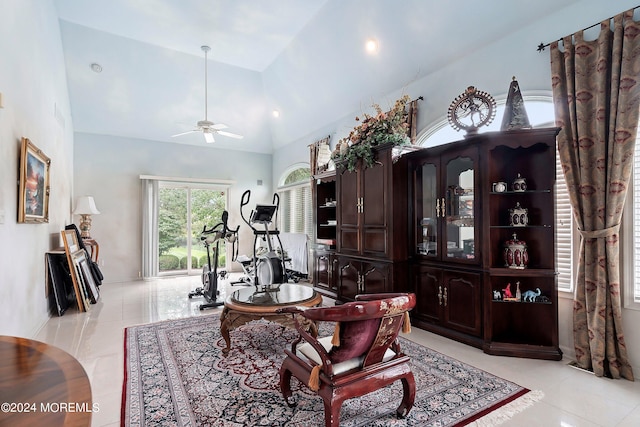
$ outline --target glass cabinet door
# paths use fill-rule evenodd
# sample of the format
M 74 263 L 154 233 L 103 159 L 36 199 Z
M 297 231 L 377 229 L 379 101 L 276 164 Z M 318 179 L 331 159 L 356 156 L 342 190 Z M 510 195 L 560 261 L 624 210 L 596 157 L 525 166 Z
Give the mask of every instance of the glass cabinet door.
M 444 228 L 446 248 L 446 257 L 464 260 L 474 260 L 476 256 L 475 251 L 474 186 L 474 160 L 469 157 L 457 157 L 446 162 L 446 168 L 444 210 Z
M 416 235 L 417 239 L 417 254 L 436 257 L 438 254 L 438 225 L 437 220 L 440 215 L 440 200 L 438 196 L 437 178 L 438 170 L 435 164 L 431 163 L 424 163 L 421 168 L 421 194 L 417 195 L 421 203 L 419 201 L 418 212 L 422 212 L 418 219 L 419 223 Z

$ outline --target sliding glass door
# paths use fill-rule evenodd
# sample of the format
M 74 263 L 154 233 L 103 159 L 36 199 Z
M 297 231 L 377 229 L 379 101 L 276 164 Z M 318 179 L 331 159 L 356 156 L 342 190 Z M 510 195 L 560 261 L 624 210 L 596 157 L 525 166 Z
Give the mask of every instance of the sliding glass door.
M 195 184 L 172 182 L 159 182 L 158 191 L 158 253 L 159 273 L 163 275 L 174 274 L 199 274 L 207 263 L 207 250 L 200 238 L 204 227 L 208 229 L 220 223 L 222 214 L 227 206 L 226 188 Z M 215 244 L 209 249 L 213 264 L 217 255 L 219 268 L 226 268 L 226 249 L 223 242 L 220 242 L 218 254 L 215 253 Z

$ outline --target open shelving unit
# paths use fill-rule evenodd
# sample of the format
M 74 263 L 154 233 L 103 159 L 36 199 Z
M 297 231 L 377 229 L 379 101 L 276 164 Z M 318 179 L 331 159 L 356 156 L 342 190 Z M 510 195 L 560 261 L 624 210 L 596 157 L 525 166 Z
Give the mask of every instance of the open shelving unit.
M 489 191 L 485 208 L 487 244 L 485 253 L 488 258 L 488 280 L 485 289 L 485 338 L 484 351 L 490 354 L 557 360 L 562 358 L 558 340 L 557 289 L 555 265 L 555 200 L 554 196 L 555 176 L 555 143 L 556 128 L 536 131 L 503 132 L 488 152 L 487 167 L 489 183 L 506 182 L 509 188 L 504 192 Z M 526 243 L 528 263 L 524 269 L 509 267 L 505 259 L 505 246 L 515 233 L 518 240 Z M 518 284 L 522 295 L 529 290 L 537 293 L 533 298 L 507 301 L 496 298 L 496 292 L 502 294 L 509 284 L 511 293 L 515 295 Z M 524 225 L 511 225 L 510 211 L 518 205 L 528 211 L 528 223 Z M 518 175 L 526 179 L 526 191 L 514 191 L 511 184 Z

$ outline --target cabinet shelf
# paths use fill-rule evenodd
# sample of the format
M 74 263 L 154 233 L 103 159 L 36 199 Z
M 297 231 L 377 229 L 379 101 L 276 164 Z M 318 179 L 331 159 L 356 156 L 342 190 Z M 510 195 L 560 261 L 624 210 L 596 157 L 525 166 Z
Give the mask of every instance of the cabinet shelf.
M 491 191 L 490 194 L 493 195 L 521 195 L 534 194 L 547 193 L 551 193 L 551 189 L 544 189 L 542 190 L 537 190 L 515 191 L 509 191 L 499 192 Z
M 544 224 L 542 225 L 529 225 L 523 226 L 501 225 L 490 225 L 490 228 L 495 229 L 516 229 L 514 230 L 523 229 L 549 229 L 549 230 L 553 229 L 553 225 Z
M 489 269 L 489 274 L 492 276 L 498 276 L 521 277 L 533 277 L 544 276 L 555 277 L 556 273 L 554 269 L 542 269 L 534 268 L 518 269 L 514 269 L 506 267 L 493 267 Z
M 553 303 L 550 301 L 531 302 L 515 301 L 494 300 L 492 300 L 492 303 L 497 304 L 511 304 L 532 305 L 550 305 Z

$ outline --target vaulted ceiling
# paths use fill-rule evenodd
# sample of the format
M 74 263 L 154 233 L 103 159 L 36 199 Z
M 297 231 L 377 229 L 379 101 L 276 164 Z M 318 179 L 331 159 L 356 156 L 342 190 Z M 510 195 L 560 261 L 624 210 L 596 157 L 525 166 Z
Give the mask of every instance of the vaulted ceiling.
M 242 140 L 218 136 L 212 146 L 269 153 L 359 109 L 364 103 L 404 86 L 465 55 L 563 7 L 580 0 L 539 0 L 532 2 L 493 0 L 475 1 L 401 0 L 55 0 L 60 20 L 74 128 L 75 132 L 82 132 L 205 146 L 203 134 L 196 133 L 175 137 L 171 135 L 191 130 L 205 115 L 204 56 L 201 45 L 211 46 L 207 62 L 208 120 L 229 125 L 228 131 L 245 135 Z M 378 40 L 379 50 L 374 56 L 365 53 L 364 44 L 369 37 Z M 91 69 L 94 62 L 103 68 L 99 74 Z M 274 108 L 281 112 L 279 119 L 272 116 Z

